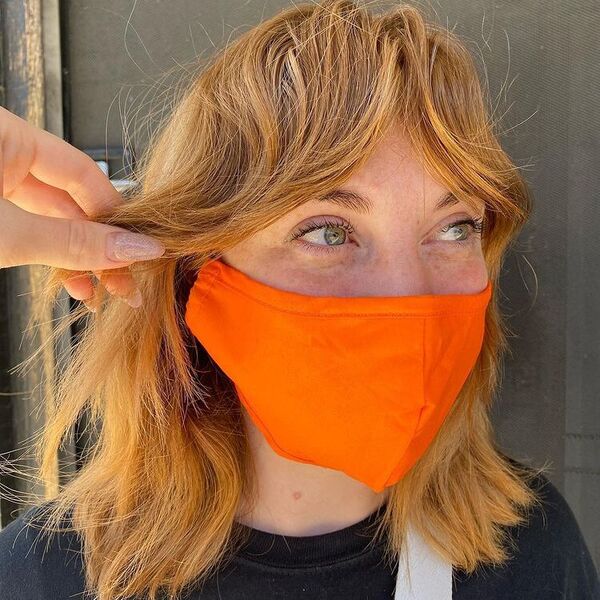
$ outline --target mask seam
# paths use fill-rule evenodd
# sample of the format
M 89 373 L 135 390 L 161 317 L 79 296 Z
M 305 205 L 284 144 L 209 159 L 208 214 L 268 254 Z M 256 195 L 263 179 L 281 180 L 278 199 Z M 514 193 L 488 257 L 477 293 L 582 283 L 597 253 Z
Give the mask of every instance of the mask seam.
M 423 325 L 422 332 L 423 340 L 421 378 L 421 388 L 423 391 L 422 403 L 419 412 L 414 429 L 412 431 L 409 442 L 407 446 L 399 457 L 395 464 L 395 466 L 383 485 L 387 487 L 395 469 L 402 460 L 408 451 L 417 431 L 418 431 L 422 418 L 424 409 L 426 405 L 425 390 L 425 372 L 426 344 L 424 343 L 425 337 L 426 319 L 423 319 Z
M 205 276 L 203 281 L 197 280 L 194 284 L 192 291 L 188 300 L 188 305 L 191 298 L 196 302 L 200 302 L 205 299 L 212 289 L 217 279 L 217 273 L 212 275 L 208 275 L 209 279 L 207 280 Z M 197 295 L 194 291 L 196 284 L 200 285 L 200 283 L 205 284 L 207 287 L 205 291 L 201 295 Z
M 403 317 L 406 318 L 421 318 L 431 316 L 455 316 L 477 314 L 485 305 L 459 311 L 445 311 L 429 312 L 421 314 L 415 314 L 398 312 L 372 313 L 351 312 L 345 313 L 326 314 L 305 312 L 282 308 L 273 305 L 268 302 L 259 299 L 222 280 L 221 281 L 222 285 L 255 302 L 283 313 L 320 318 L 325 318 L 348 317 L 359 316 L 373 318 Z M 402 296 L 397 297 L 402 299 Z
M 278 449 L 289 457 L 304 463 L 315 465 L 316 463 L 300 457 L 294 455 L 288 451 L 283 448 L 276 440 L 272 432 L 271 431 L 260 418 L 254 408 L 248 400 L 245 404 L 239 396 L 239 394 L 235 394 L 238 396 L 238 400 L 242 403 L 268 433 L 270 438 L 272 442 Z

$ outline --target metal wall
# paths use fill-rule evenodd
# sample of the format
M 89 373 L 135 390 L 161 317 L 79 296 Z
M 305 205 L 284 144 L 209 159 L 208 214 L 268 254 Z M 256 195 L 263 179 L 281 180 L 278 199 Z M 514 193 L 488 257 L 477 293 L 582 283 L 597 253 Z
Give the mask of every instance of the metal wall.
M 600 5 L 597 0 L 561 2 L 486 0 L 446 0 L 442 2 L 418 3 L 435 19 L 461 35 L 476 57 L 482 80 L 487 83 L 503 133 L 501 140 L 535 192 L 535 213 L 507 259 L 501 283 L 504 311 L 515 334 L 511 341 L 513 356 L 506 359 L 503 386 L 494 409 L 494 420 L 500 443 L 511 456 L 537 466 L 549 461 L 553 469 L 550 476 L 573 508 L 595 559 L 600 565 L 600 451 L 600 276 L 594 267 L 600 263 L 599 139 L 600 127 L 599 103 L 594 92 L 600 89 Z M 147 0 L 80 0 L 63 3 L 63 64 L 66 138 L 79 148 L 122 145 L 123 128 L 131 132 L 137 111 L 141 117 L 167 100 L 173 79 L 157 79 L 166 71 L 208 53 L 290 3 L 285 1 Z

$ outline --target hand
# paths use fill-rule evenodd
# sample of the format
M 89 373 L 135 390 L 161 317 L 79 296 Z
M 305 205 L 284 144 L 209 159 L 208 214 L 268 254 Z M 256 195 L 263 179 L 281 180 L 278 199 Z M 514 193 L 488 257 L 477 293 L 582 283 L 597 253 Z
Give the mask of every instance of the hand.
M 0 235 L 0 268 L 28 264 L 40 264 L 67 269 L 73 271 L 61 281 L 72 298 L 85 301 L 95 293 L 90 272 L 102 271 L 101 279 L 108 292 L 131 300 L 132 306 L 139 306 L 141 300 L 132 275 L 127 267 L 137 260 L 148 260 L 160 257 L 165 250 L 161 243 L 147 236 L 127 231 L 121 228 L 90 221 L 96 212 L 118 205 L 124 200 L 94 161 L 88 156 L 57 136 L 36 127 L 0 106 L 0 221 L 2 228 Z

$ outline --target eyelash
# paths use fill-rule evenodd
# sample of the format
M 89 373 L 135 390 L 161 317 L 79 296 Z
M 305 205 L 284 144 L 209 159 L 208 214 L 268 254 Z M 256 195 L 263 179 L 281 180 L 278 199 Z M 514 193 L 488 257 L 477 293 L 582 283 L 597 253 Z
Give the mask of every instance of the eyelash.
M 299 228 L 291 237 L 291 241 L 295 240 L 315 230 L 330 227 L 339 227 L 345 230 L 347 234 L 351 235 L 354 231 L 353 226 L 348 222 L 342 219 L 339 223 L 326 218 L 320 222 L 309 222 Z M 470 225 L 472 232 L 468 239 L 462 240 L 455 240 L 454 243 L 463 244 L 467 244 L 471 242 L 472 235 L 481 236 L 484 226 L 484 217 L 479 218 L 467 218 L 458 220 L 443 227 L 440 231 L 444 233 L 457 226 L 465 224 Z M 319 245 L 299 240 L 308 251 L 318 254 L 323 252 L 327 253 L 331 252 L 335 252 L 346 244 L 333 245 L 329 246 L 325 245 Z

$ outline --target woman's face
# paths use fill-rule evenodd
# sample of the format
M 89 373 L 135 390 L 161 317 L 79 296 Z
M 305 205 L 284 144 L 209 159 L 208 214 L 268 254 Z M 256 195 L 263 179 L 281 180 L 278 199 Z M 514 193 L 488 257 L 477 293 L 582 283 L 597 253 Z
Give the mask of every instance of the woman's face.
M 308 295 L 359 296 L 385 296 L 464 293 L 477 293 L 485 287 L 488 277 L 482 252 L 480 236 L 469 222 L 452 226 L 457 221 L 482 218 L 484 210 L 475 211 L 462 201 L 437 206 L 448 192 L 426 173 L 414 156 L 407 141 L 397 134 L 390 134 L 379 146 L 368 162 L 340 188 L 346 196 L 326 199 L 310 199 L 272 224 L 222 254 L 223 261 L 259 281 L 273 287 Z M 338 204 L 344 197 L 352 202 L 348 207 Z M 369 210 L 358 207 L 364 201 L 370 204 Z

